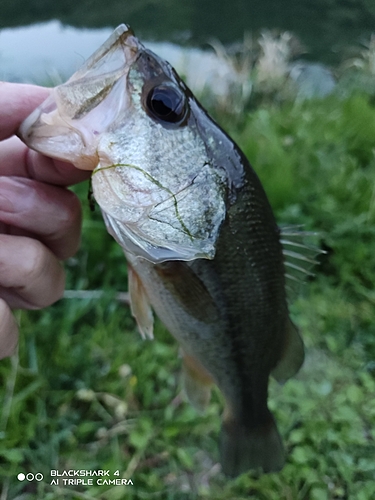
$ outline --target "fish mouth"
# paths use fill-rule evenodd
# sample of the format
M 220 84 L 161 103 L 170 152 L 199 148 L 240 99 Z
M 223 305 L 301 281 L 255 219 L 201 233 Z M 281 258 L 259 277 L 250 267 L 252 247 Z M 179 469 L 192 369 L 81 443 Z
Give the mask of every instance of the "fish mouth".
M 18 133 L 21 139 L 31 148 L 52 157 L 67 161 L 84 170 L 94 170 L 100 160 L 97 149 L 100 136 L 116 123 L 116 120 L 129 108 L 129 97 L 126 91 L 127 76 L 130 68 L 144 48 L 127 25 L 121 24 L 110 37 L 67 82 L 52 89 L 50 95 L 22 124 Z

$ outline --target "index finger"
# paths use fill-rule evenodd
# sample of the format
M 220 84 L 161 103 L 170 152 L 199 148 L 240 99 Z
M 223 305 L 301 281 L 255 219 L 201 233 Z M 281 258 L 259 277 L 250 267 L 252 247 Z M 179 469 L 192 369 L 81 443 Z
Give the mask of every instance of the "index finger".
M 49 89 L 42 87 L 32 85 L 4 82 L 0 82 L 0 141 L 13 135 L 17 130 L 24 119 L 40 104 L 49 96 Z
M 68 186 L 82 181 L 90 177 L 91 172 L 78 169 L 71 164 L 52 159 L 29 149 L 18 137 L 14 136 L 4 141 L 0 142 L 0 176 L 27 177 L 39 181 L 64 186 Z
M 56 161 L 30 150 L 18 138 L 13 136 L 25 118 L 40 104 L 49 96 L 49 89 L 32 85 L 0 82 L 0 142 L 0 176 L 15 176 L 28 177 L 40 181 L 60 185 L 70 185 L 89 178 L 90 174 L 77 169 L 72 165 L 60 161 Z

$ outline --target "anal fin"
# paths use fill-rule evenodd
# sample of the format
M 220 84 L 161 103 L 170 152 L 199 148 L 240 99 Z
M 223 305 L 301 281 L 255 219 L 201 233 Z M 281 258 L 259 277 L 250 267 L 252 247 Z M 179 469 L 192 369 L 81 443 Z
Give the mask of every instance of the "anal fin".
M 183 352 L 183 373 L 182 371 L 183 385 L 184 389 L 189 401 L 199 412 L 203 412 L 208 406 L 211 396 L 211 388 L 213 384 L 213 380 L 211 376 L 198 360 L 190 355 Z
M 287 323 L 284 349 L 281 358 L 276 366 L 272 371 L 273 377 L 280 383 L 284 383 L 298 372 L 304 361 L 304 346 L 303 341 L 299 334 L 298 330 L 288 317 Z
M 151 306 L 144 287 L 138 275 L 130 265 L 128 265 L 128 269 L 129 289 L 131 312 L 137 323 L 138 328 L 142 338 L 146 338 L 153 339 L 153 328 L 154 320 Z

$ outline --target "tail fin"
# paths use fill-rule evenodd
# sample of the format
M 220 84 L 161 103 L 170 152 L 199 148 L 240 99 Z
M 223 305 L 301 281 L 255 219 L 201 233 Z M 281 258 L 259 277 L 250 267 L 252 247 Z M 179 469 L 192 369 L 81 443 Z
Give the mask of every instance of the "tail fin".
M 271 415 L 271 419 L 266 424 L 254 428 L 250 428 L 242 423 L 238 423 L 235 419 L 227 419 L 222 425 L 220 448 L 222 470 L 228 476 L 233 477 L 252 469 L 263 469 L 263 472 L 275 472 L 281 470 L 285 462 L 285 455 L 283 445 L 275 423 Z

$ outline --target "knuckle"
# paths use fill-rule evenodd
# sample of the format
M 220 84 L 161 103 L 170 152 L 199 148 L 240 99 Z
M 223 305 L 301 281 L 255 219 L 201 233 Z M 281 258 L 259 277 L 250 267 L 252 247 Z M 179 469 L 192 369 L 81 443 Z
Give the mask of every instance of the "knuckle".
M 63 267 L 51 250 L 38 240 L 32 238 L 20 236 L 8 236 L 1 238 L 0 234 L 0 244 L 3 239 L 4 245 L 0 245 L 0 285 L 5 291 L 9 290 L 19 307 L 29 309 L 38 309 L 50 305 L 62 297 L 65 286 L 65 275 Z M 7 304 L 3 303 L 0 307 L 0 337 L 1 335 L 1 315 L 5 322 L 6 316 L 2 312 Z M 10 318 L 13 317 L 9 309 Z

